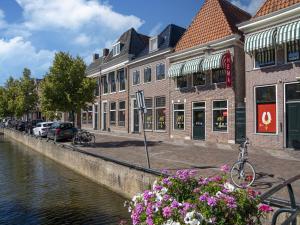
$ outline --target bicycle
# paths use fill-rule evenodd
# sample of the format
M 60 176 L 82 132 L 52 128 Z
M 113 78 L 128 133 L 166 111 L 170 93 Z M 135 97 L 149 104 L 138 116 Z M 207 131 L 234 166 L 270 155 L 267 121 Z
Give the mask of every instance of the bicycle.
M 256 174 L 255 170 L 253 166 L 248 160 L 248 152 L 249 140 L 248 138 L 240 145 L 239 149 L 239 153 L 238 162 L 234 163 L 230 171 L 230 173 L 231 179 L 234 185 L 239 188 L 246 188 L 251 186 L 255 180 L 256 178 Z
M 95 144 L 95 135 L 87 131 L 83 130 L 78 130 L 74 137 L 73 138 L 72 142 L 74 145 L 81 144 L 89 144 L 87 145 Z

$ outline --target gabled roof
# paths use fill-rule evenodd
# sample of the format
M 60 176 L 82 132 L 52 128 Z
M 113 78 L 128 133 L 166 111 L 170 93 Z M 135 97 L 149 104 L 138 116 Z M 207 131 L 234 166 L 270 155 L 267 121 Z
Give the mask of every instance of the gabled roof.
M 280 10 L 291 6 L 295 4 L 300 3 L 300 0 L 266 0 L 264 4 L 262 6 L 258 11 L 254 17 L 255 18 L 262 16 L 268 15 L 269 14 Z
M 239 32 L 236 25 L 240 23 L 250 19 L 251 15 L 226 0 L 206 0 L 202 7 L 196 16 L 193 20 L 191 24 L 176 46 L 175 51 L 179 51 L 203 44 L 226 37 Z
M 176 45 L 178 41 L 184 33 L 186 29 L 179 26 L 173 24 L 169 24 L 161 33 L 157 35 L 159 40 L 158 46 L 158 50 L 152 53 L 154 54 L 160 51 L 170 48 L 174 48 Z M 139 58 L 148 55 L 152 54 L 150 53 L 149 52 L 149 41 L 148 41 L 146 46 L 144 49 L 136 58 Z
M 104 60 L 103 56 L 97 59 L 87 66 L 86 71 L 87 76 L 88 76 L 100 71 L 100 66 L 103 62 L 103 58 Z

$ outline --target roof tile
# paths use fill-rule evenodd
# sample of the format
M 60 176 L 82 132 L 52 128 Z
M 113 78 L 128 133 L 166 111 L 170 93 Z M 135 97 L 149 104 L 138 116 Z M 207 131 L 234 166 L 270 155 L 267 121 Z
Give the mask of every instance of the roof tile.
M 254 17 L 254 18 L 266 15 L 277 11 L 288 7 L 298 3 L 300 3 L 300 0 L 266 0 L 264 4 L 262 6 L 258 11 Z

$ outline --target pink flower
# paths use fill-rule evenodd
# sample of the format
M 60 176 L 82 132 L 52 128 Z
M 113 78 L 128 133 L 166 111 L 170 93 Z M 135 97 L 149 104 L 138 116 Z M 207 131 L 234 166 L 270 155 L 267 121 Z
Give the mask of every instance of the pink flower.
M 262 212 L 268 213 L 273 211 L 273 208 L 268 205 L 264 204 L 260 204 L 262 205 L 259 205 L 258 210 Z
M 163 208 L 163 216 L 166 218 L 170 218 L 172 214 L 172 209 L 170 207 L 167 207 Z
M 230 167 L 226 164 L 222 166 L 221 166 L 220 170 L 223 172 L 228 173 L 230 171 Z

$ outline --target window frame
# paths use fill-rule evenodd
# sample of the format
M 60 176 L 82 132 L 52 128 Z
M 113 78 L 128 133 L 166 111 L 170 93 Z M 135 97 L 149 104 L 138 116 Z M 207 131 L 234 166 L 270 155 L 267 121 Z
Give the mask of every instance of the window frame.
M 298 62 L 300 61 L 300 40 L 297 40 L 299 45 L 298 48 L 299 46 L 299 59 L 295 60 L 289 61 L 288 56 L 288 43 L 286 43 L 284 44 L 285 54 L 284 52 L 285 56 L 285 62 L 286 64 Z
M 121 50 L 121 44 L 122 43 L 118 42 L 114 44 L 112 49 L 113 53 L 113 56 L 116 56 L 120 54 Z M 118 51 L 115 51 L 115 47 L 116 49 Z
M 151 100 L 151 107 L 147 107 L 147 106 L 146 104 L 147 111 L 147 112 L 144 116 L 144 124 L 143 124 L 145 131 L 151 131 L 155 130 L 153 128 L 154 115 L 153 114 L 154 105 L 153 104 L 154 102 L 152 97 L 148 97 L 146 98 L 145 99 L 145 104 L 146 102 L 146 100 Z M 146 128 L 145 124 L 146 122 L 146 116 L 147 118 L 146 114 L 151 110 L 151 118 L 152 116 L 151 121 L 151 129 Z
M 173 103 L 173 128 L 174 131 L 185 131 L 186 127 L 186 115 L 185 108 L 186 110 L 185 103 Z M 182 112 L 183 110 L 183 117 L 184 121 L 183 124 L 184 128 L 182 129 L 175 128 L 175 112 Z M 183 105 L 184 107 L 184 109 L 182 110 L 175 110 L 175 105 Z
M 226 82 L 226 70 L 223 68 L 219 68 L 221 69 L 215 69 L 211 70 L 211 84 L 225 84 Z M 219 70 L 223 70 L 225 74 L 225 80 L 221 82 L 215 82 L 213 81 L 214 71 L 221 71 Z
M 155 37 L 151 37 L 149 40 L 149 52 L 153 52 L 158 50 L 158 36 L 153 36 Z M 152 45 L 151 45 L 153 40 L 154 41 L 155 41 L 154 45 L 155 43 L 155 48 L 152 49 Z
M 126 91 L 126 78 L 125 69 L 124 68 L 117 71 L 118 81 L 118 88 L 119 92 L 123 92 Z M 121 84 L 120 73 L 123 69 L 124 83 L 124 89 L 121 89 Z
M 176 83 L 176 88 L 177 90 L 184 89 L 188 88 L 188 75 L 184 75 L 176 77 L 175 81 Z M 182 87 L 178 87 L 178 78 L 180 78 L 181 77 L 185 77 L 186 79 L 186 86 Z
M 162 109 L 166 110 L 166 104 L 167 106 L 166 101 L 167 100 L 166 96 L 155 96 L 154 99 L 154 110 L 155 114 L 154 117 L 155 125 L 154 127 L 155 131 L 163 132 L 166 131 L 167 126 L 166 125 L 167 115 L 165 112 L 165 119 L 164 123 L 166 124 L 164 124 L 165 128 L 163 129 L 158 129 L 157 122 L 158 124 L 157 118 L 158 120 L 157 114 L 157 110 L 161 110 Z M 159 106 L 158 108 L 156 103 L 158 98 L 164 98 L 165 100 L 165 105 L 163 106 Z
M 142 84 L 141 83 L 141 74 L 140 70 L 134 70 L 132 73 L 132 85 L 134 86 Z M 139 82 L 138 83 L 134 83 L 134 77 L 135 73 L 138 73 L 139 77 Z
M 167 79 L 166 78 L 166 64 L 164 63 L 160 63 L 156 64 L 155 78 L 157 78 L 154 80 L 159 81 Z M 164 71 L 163 69 L 164 75 L 162 79 L 158 79 L 158 69 L 160 66 L 164 66 Z
M 144 70 L 143 83 L 145 84 L 153 82 L 152 81 L 152 68 L 150 67 L 145 67 Z M 150 70 L 150 81 L 147 81 L 145 80 L 146 70 Z
M 254 51 L 254 54 L 252 58 L 253 58 L 253 68 L 256 69 L 260 69 L 276 66 L 277 64 L 277 48 L 275 44 L 274 49 L 274 64 L 267 65 L 263 66 L 256 66 L 256 55 L 257 51 L 258 50 Z M 266 49 L 269 50 L 271 49 Z M 265 49 L 264 51 L 266 51 Z
M 108 75 L 107 74 L 101 77 L 101 79 L 102 87 L 103 90 L 102 91 L 103 95 L 107 95 L 109 92 L 109 86 L 108 82 L 107 78 L 108 80 Z M 108 86 L 107 87 L 107 91 L 105 92 L 104 93 L 105 89 L 105 84 Z M 104 82 L 102 82 L 104 80 L 105 80 L 105 83 Z M 103 79 L 104 77 L 105 79 Z
M 111 72 L 108 74 L 109 80 L 109 92 L 110 94 L 118 92 L 117 91 L 116 76 L 116 74 L 114 70 L 113 72 Z M 114 75 L 113 78 L 114 76 L 114 89 L 116 90 L 112 91 L 112 84 L 111 80 L 112 82 L 111 77 L 112 73 Z
M 116 112 L 117 110 L 117 105 L 115 101 L 113 101 L 109 103 L 109 114 L 110 112 L 109 117 L 109 125 L 114 126 L 118 125 L 117 124 Z M 111 114 L 113 111 L 115 115 L 115 119 L 114 123 L 112 123 L 111 116 Z M 115 109 L 111 109 L 113 108 L 111 107 L 114 102 L 115 106 Z
M 226 99 L 222 99 L 218 100 L 213 100 L 212 103 L 212 132 L 215 133 L 229 133 L 229 114 L 228 99 L 224 100 Z M 223 110 L 226 109 L 227 111 L 227 121 L 226 132 L 225 130 L 223 131 L 214 130 L 214 111 L 219 110 Z M 214 102 L 226 102 L 227 107 L 225 108 L 214 108 Z
M 199 85 L 195 85 L 194 82 L 194 75 L 198 74 L 202 74 L 201 73 L 202 72 L 198 73 L 200 72 L 197 73 L 193 73 L 192 76 L 192 87 L 196 87 L 201 86 L 199 87 L 204 86 L 205 86 L 207 82 L 207 74 L 204 72 L 203 71 L 202 76 L 203 74 L 205 79 L 204 80 L 204 84 Z
M 121 127 L 125 127 L 126 123 L 126 101 L 124 100 L 122 100 L 118 102 L 118 126 Z M 124 112 L 124 121 L 121 121 L 120 118 L 120 112 Z M 124 108 L 122 108 L 120 107 L 120 103 L 121 103 L 124 102 Z M 120 124 L 120 122 L 124 122 L 124 125 Z

